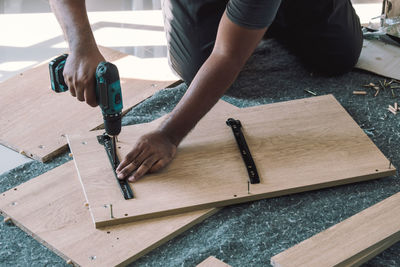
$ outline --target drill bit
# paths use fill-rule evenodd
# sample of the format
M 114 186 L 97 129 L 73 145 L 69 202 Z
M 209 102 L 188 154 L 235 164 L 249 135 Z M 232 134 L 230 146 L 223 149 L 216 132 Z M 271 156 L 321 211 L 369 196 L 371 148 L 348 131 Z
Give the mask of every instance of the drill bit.
M 118 167 L 116 166 L 117 160 L 116 142 L 116 136 L 112 136 L 111 138 L 112 148 L 112 152 L 113 160 L 114 168 Z

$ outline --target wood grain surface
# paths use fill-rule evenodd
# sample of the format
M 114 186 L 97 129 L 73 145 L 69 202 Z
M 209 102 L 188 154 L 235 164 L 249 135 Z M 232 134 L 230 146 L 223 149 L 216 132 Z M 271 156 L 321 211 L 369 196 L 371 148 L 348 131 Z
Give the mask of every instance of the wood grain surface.
M 56 93 L 51 90 L 48 66 L 48 62 L 45 62 L 0 84 L 0 143 L 16 151 L 21 152 L 32 158 L 43 161 L 47 161 L 66 148 L 67 141 L 65 135 L 72 132 L 86 132 L 103 124 L 102 114 L 99 107 L 93 108 L 72 98 L 69 92 L 61 93 Z M 155 92 L 169 85 L 176 80 L 166 64 L 152 64 L 147 61 L 106 48 L 101 48 L 101 51 L 107 60 L 117 65 L 121 79 L 124 112 L 150 96 Z
M 212 256 L 211 256 L 196 266 L 199 267 L 229 267 L 231 266 L 227 264 Z
M 66 260 L 71 260 L 75 265 L 88 266 L 119 266 L 125 265 L 135 260 L 213 214 L 218 209 L 211 209 L 157 219 L 149 220 L 105 228 L 100 230 L 94 228 L 86 202 L 72 161 L 65 164 L 4 193 L 0 194 L 0 210 L 2 216 L 9 216 L 15 224 L 34 238 Z
M 400 48 L 396 46 L 392 45 L 376 40 L 369 40 L 363 39 L 363 46 L 360 57 L 355 67 L 372 72 L 377 74 L 396 79 L 400 79 Z
M 151 174 L 131 185 L 135 198 L 130 200 L 123 199 L 104 149 L 97 141 L 94 132 L 81 135 L 69 136 L 69 142 L 75 162 L 96 227 L 100 227 L 213 207 L 218 207 L 250 201 L 372 179 L 395 174 L 395 169 L 389 166 L 389 162 L 385 157 L 336 100 L 332 95 L 328 95 L 235 110 L 214 109 L 210 111 L 180 145 L 175 160 L 165 169 L 159 173 Z M 248 193 L 248 175 L 231 130 L 224 122 L 230 117 L 241 120 L 244 134 L 259 172 L 261 183 L 252 185 Z M 120 158 L 127 154 L 141 135 L 156 127 L 159 120 L 152 123 L 125 127 L 122 131 L 118 143 Z M 115 218 L 111 219 L 103 204 L 112 204 Z
M 377 255 L 390 246 L 400 241 L 400 193 L 396 194 L 324 231 L 271 258 L 271 264 L 276 267 L 303 266 L 313 267 L 344 266 L 358 266 Z

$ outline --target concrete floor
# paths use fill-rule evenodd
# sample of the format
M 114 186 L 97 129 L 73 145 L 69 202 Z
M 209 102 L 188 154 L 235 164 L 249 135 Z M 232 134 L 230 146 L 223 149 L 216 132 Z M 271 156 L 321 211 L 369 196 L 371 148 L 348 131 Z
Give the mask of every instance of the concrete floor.
M 399 175 L 380 180 L 262 201 L 225 208 L 219 213 L 136 262 L 134 266 L 193 266 L 211 254 L 235 266 L 267 266 L 271 256 L 303 240 L 399 191 Z M 238 106 L 248 106 L 306 97 L 303 89 L 307 88 L 320 94 L 333 93 L 386 156 L 392 158 L 394 165 L 399 167 L 400 157 L 393 147 L 399 146 L 399 121 L 385 110 L 389 101 L 394 102 L 390 95 L 355 97 L 350 92 L 360 89 L 361 84 L 379 80 L 378 76 L 355 70 L 338 78 L 314 77 L 289 53 L 274 41 L 268 41 L 255 53 L 243 73 L 224 99 Z M 0 25 L 8 25 L 0 28 L 0 33 L 4 38 L 0 39 L 0 82 L 66 50 L 60 29 L 54 17 L 49 11 L 46 1 L 35 0 L 30 1 L 0 0 Z M 135 28 L 135 24 L 162 27 L 162 22 L 159 1 L 88 1 L 89 15 L 98 44 L 110 47 L 143 58 L 158 58 L 166 60 L 166 41 L 163 31 L 148 31 Z M 0 223 L 0 266 L 20 266 L 37 265 L 64 266 L 64 261 L 43 247 L 16 227 Z M 0 191 L 4 191 L 11 187 L 30 179 L 68 160 L 65 154 L 46 164 L 33 161 L 0 146 L 0 159 L 8 165 L 0 165 Z M 185 90 L 184 85 L 157 94 L 130 112 L 124 120 L 124 124 L 148 121 L 171 109 Z M 364 266 L 400 266 L 400 245 L 396 244 Z M 380 14 L 380 1 L 357 1 L 355 7 L 363 23 L 368 22 L 369 18 Z M 266 75 L 259 78 L 260 71 Z M 143 10 L 154 8 L 158 10 Z

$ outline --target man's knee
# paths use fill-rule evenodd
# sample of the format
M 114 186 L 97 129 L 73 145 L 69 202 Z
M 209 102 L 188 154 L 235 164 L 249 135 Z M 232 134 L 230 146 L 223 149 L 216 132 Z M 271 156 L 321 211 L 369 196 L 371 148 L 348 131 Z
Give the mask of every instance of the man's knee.
M 336 75 L 345 73 L 351 70 L 356 64 L 360 55 L 362 47 L 363 40 L 361 34 L 354 34 L 344 35 L 341 39 L 333 41 L 324 44 L 322 43 L 317 47 L 315 49 L 311 50 L 306 59 L 311 67 L 317 71 L 325 73 L 329 75 Z

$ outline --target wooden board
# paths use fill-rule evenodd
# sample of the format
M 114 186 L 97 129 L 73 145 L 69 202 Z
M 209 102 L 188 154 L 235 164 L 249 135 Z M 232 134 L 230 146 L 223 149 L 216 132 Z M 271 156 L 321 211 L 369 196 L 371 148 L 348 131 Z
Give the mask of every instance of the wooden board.
M 199 267 L 229 267 L 231 266 L 227 264 L 212 256 L 211 256 L 196 266 Z
M 380 41 L 374 40 L 364 40 L 363 46 L 360 57 L 357 64 L 356 63 L 356 68 L 363 69 L 383 76 L 392 78 L 396 79 L 400 79 L 400 47 L 384 43 Z
M 28 156 L 41 161 L 47 161 L 65 148 L 67 143 L 65 134 L 73 132 L 86 132 L 95 128 L 103 123 L 102 115 L 100 108 L 91 108 L 86 103 L 82 103 L 71 97 L 69 92 L 57 94 L 50 89 L 50 81 L 47 61 L 40 65 L 8 80 L 0 84 L 0 111 L 1 115 L 0 122 L 0 143 L 19 152 L 23 151 Z M 107 60 L 116 64 L 120 72 L 124 112 L 161 89 L 176 81 L 167 64 L 150 64 L 145 60 L 130 56 L 108 48 L 101 48 L 101 51 Z
M 95 227 L 100 227 L 201 209 L 228 205 L 344 184 L 382 177 L 395 174 L 395 169 L 389 166 L 389 162 L 332 95 L 323 96 L 278 103 L 234 111 L 224 114 L 211 110 L 181 144 L 175 159 L 167 168 L 158 173 L 150 175 L 131 185 L 135 198 L 130 200 L 124 200 L 115 179 L 103 146 L 98 144 L 95 134 L 91 133 L 69 137 L 69 143 L 85 194 L 90 205 Z M 247 189 L 248 175 L 231 130 L 224 122 L 230 117 L 241 120 L 244 133 L 260 175 L 261 183 L 250 186 L 250 195 Z M 127 154 L 141 135 L 156 127 L 155 123 L 124 127 L 118 142 L 120 157 Z M 113 204 L 115 218 L 111 219 L 108 212 L 102 207 L 108 203 Z
M 200 211 L 157 219 L 144 221 L 111 227 L 100 230 L 94 228 L 89 211 L 85 204 L 85 199 L 72 161 L 27 182 L 0 195 L 0 210 L 2 216 L 9 216 L 15 224 L 34 238 L 66 260 L 70 260 L 75 264 L 83 266 L 114 266 L 125 265 L 135 260 L 213 214 L 217 209 Z
M 313 267 L 344 266 L 359 266 L 395 243 L 400 241 L 400 193 L 396 194 L 326 230 L 271 258 L 271 264 L 276 267 L 303 266 Z

